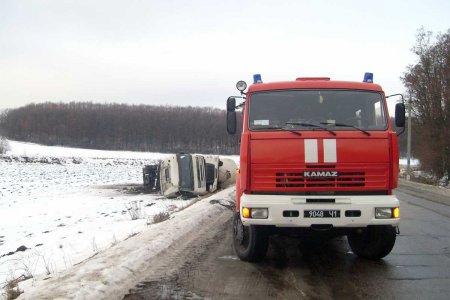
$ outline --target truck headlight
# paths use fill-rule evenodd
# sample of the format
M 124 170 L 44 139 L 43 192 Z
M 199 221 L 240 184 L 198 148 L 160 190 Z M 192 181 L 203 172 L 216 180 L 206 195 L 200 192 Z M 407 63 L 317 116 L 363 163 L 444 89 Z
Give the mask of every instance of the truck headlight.
M 395 208 L 388 207 L 384 207 L 386 208 L 375 208 L 375 218 L 378 219 L 390 219 L 395 218 L 393 219 L 399 218 L 399 207 L 393 207 Z
M 266 208 L 251 208 L 243 207 L 242 210 L 242 217 L 244 218 L 263 219 L 267 219 L 268 217 L 268 209 Z
M 268 209 L 266 208 L 252 208 L 251 211 L 251 217 L 255 219 L 267 219 L 268 217 Z

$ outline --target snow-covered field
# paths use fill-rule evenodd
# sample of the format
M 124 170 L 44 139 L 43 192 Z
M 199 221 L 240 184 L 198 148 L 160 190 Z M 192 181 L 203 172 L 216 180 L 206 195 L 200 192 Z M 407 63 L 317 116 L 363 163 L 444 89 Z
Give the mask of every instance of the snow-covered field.
M 144 231 L 153 221 L 153 216 L 161 212 L 174 212 L 190 204 L 192 200 L 168 200 L 156 195 L 142 193 L 142 166 L 163 157 L 164 154 L 150 153 L 105 151 L 51 147 L 10 141 L 11 150 L 4 156 L 0 158 L 0 289 L 5 281 L 24 275 L 38 277 L 49 273 L 53 274 L 63 271 L 105 249 L 137 233 Z M 133 201 L 141 211 L 141 218 L 133 221 L 128 210 Z

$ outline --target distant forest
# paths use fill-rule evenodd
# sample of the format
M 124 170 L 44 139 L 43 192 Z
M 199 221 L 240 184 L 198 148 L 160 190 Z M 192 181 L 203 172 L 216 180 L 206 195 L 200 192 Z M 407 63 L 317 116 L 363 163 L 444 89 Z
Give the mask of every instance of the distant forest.
M 0 117 L 0 134 L 10 139 L 44 144 L 96 149 L 142 151 L 171 153 L 188 152 L 219 154 L 237 154 L 239 150 L 239 132 L 234 135 L 228 135 L 226 128 L 226 111 L 214 108 L 112 104 L 96 104 L 89 102 L 73 102 L 71 103 L 54 103 L 32 104 L 20 108 L 5 110 Z
M 228 135 L 226 131 L 226 111 L 214 108 L 162 106 L 111 104 L 96 104 L 88 102 L 74 102 L 69 104 L 55 103 L 31 104 L 20 108 L 7 110 L 0 115 L 0 134 L 10 139 L 38 143 L 48 145 L 58 145 L 93 149 L 143 151 L 168 153 L 189 152 L 219 154 L 239 154 L 239 132 L 232 136 Z M 401 156 L 406 156 L 406 133 L 398 137 Z M 417 124 L 413 119 L 413 134 L 417 131 Z M 416 147 L 417 141 L 413 139 L 413 151 Z

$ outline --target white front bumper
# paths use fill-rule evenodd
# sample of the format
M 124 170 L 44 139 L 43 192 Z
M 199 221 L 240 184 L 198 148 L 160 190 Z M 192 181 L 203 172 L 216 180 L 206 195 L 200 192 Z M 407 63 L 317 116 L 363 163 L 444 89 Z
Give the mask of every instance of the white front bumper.
M 399 207 L 399 201 L 395 196 L 391 195 L 357 196 L 302 196 L 280 195 L 264 195 L 242 194 L 240 204 L 240 212 L 243 207 L 252 208 L 268 208 L 268 219 L 251 219 L 243 218 L 241 213 L 241 218 L 244 225 L 274 225 L 278 227 L 310 227 L 311 225 L 330 224 L 334 227 L 365 227 L 368 225 L 398 225 L 400 219 L 375 219 L 375 207 Z M 340 210 L 340 217 L 336 218 L 304 218 L 304 210 Z M 335 203 L 307 203 L 307 199 L 335 199 Z M 361 216 L 357 217 L 346 217 L 344 213 L 348 210 L 357 210 L 361 211 Z M 283 211 L 299 211 L 299 217 L 283 217 Z

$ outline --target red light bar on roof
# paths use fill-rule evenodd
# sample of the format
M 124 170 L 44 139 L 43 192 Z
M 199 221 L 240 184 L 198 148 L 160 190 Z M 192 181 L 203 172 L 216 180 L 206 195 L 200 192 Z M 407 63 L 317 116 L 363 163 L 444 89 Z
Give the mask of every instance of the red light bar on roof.
M 300 78 L 296 78 L 296 81 L 330 81 L 330 77 L 298 77 Z

